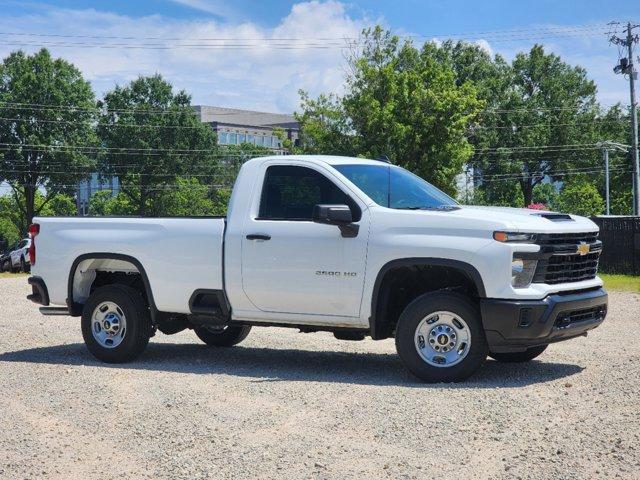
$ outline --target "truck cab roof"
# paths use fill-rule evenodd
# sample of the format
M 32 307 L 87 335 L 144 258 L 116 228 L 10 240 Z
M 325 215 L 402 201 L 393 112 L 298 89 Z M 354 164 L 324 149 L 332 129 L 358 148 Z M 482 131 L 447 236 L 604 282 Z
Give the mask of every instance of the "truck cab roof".
M 352 164 L 373 165 L 390 164 L 387 160 L 368 159 L 362 158 L 344 156 L 322 155 L 291 155 L 283 156 L 279 155 L 277 156 L 271 156 L 254 158 L 245 163 L 259 163 L 266 160 L 302 161 L 307 161 L 329 165 L 333 166 L 338 165 Z

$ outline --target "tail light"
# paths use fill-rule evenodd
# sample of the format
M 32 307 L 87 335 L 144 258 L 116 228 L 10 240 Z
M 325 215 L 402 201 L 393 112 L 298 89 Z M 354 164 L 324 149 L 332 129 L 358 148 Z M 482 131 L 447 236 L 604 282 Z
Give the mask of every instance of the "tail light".
M 39 224 L 31 224 L 28 231 L 31 241 L 30 246 L 28 252 L 31 266 L 35 265 L 36 261 L 36 254 L 35 237 L 39 234 L 40 226 Z

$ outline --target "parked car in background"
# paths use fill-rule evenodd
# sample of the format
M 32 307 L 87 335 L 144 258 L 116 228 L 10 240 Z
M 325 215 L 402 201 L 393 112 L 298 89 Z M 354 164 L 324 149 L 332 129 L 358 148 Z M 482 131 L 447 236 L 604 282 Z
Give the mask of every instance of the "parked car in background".
M 16 245 L 14 250 L 10 252 L 10 267 L 13 272 L 21 271 L 22 272 L 28 272 L 30 268 L 29 248 L 31 245 L 31 238 L 27 238 L 22 240 Z
M 10 258 L 11 249 L 8 249 L 0 253 L 0 272 L 10 271 L 11 269 L 11 256 Z

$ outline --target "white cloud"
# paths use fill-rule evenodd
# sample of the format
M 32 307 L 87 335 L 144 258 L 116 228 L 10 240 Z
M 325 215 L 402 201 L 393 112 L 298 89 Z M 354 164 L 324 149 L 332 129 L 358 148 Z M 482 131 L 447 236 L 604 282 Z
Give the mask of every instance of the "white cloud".
M 358 37 L 362 28 L 376 22 L 364 17 L 354 17 L 346 4 L 336 0 L 303 2 L 293 5 L 288 15 L 272 28 L 254 22 L 229 19 L 228 2 L 221 0 L 172 0 L 211 12 L 226 19 L 207 17 L 202 20 L 184 20 L 155 15 L 138 18 L 92 9 L 67 9 L 43 6 L 37 13 L 19 15 L 3 14 L 0 18 L 0 31 L 66 35 L 111 36 L 115 39 L 24 37 L 4 37 L 0 45 L 0 54 L 4 56 L 12 50 L 22 47 L 28 51 L 36 51 L 40 45 L 48 47 L 54 55 L 66 58 L 78 66 L 93 85 L 98 97 L 117 84 L 123 84 L 141 75 L 160 73 L 177 87 L 192 94 L 194 103 L 271 111 L 290 112 L 298 107 L 298 89 L 304 89 L 314 96 L 322 92 L 342 92 L 344 79 L 344 50 L 312 48 L 309 44 L 322 43 L 313 39 Z M 617 101 L 628 102 L 628 87 L 622 78 L 613 74 L 611 68 L 617 59 L 615 48 L 608 45 L 604 37 L 543 39 L 546 49 L 560 55 L 569 63 L 586 67 L 590 78 L 597 80 L 601 102 L 609 104 Z M 166 40 L 143 40 L 142 37 L 178 38 L 187 43 L 203 43 L 201 39 L 227 39 L 220 44 L 227 46 L 250 41 L 257 46 L 247 49 L 145 49 L 127 48 L 129 44 L 166 42 Z M 474 42 L 490 53 L 500 53 L 510 60 L 519 51 L 528 51 L 536 39 L 507 43 L 501 37 L 493 38 L 477 38 Z M 93 44 L 113 43 L 122 44 L 116 48 L 66 47 L 44 44 L 48 42 L 81 42 Z M 273 39 L 298 38 L 308 47 L 292 49 L 273 48 Z M 438 45 L 443 38 L 432 38 Z
M 197 10 L 213 14 L 218 16 L 227 18 L 235 15 L 235 11 L 230 7 L 229 2 L 216 0 L 170 0 L 174 3 L 180 4 Z
M 495 54 L 493 53 L 495 53 L 490 44 L 487 40 L 481 39 L 474 42 L 474 43 L 488 54 L 492 56 Z
M 274 27 L 268 28 L 252 22 L 236 22 L 213 20 L 178 20 L 156 15 L 138 18 L 90 9 L 80 10 L 52 8 L 37 14 L 0 17 L 0 30 L 17 32 L 23 24 L 23 31 L 63 35 L 112 36 L 116 39 L 53 38 L 12 37 L 11 42 L 22 42 L 23 49 L 31 52 L 44 45 L 57 55 L 74 63 L 92 83 L 98 97 L 118 84 L 123 84 L 141 75 L 160 73 L 176 87 L 185 89 L 192 94 L 194 103 L 273 111 L 291 112 L 298 107 L 298 89 L 308 90 L 313 96 L 325 91 L 341 91 L 343 83 L 344 50 L 337 48 L 312 48 L 318 38 L 350 38 L 358 36 L 362 28 L 370 23 L 365 18 L 351 19 L 343 3 L 336 1 L 312 1 L 293 5 L 289 14 Z M 152 49 L 126 48 L 132 44 L 165 42 L 141 37 L 166 39 L 179 38 L 183 43 L 202 44 L 202 39 L 226 39 L 217 43 L 227 46 L 249 41 L 254 47 L 242 49 L 227 48 L 187 49 Z M 120 44 L 117 48 L 67 47 L 53 46 L 51 42 L 80 42 L 92 44 Z M 305 47 L 292 49 L 273 47 L 273 39 L 297 38 Z M 21 45 L 0 44 L 0 53 L 4 56 Z M 208 3 L 213 8 L 217 2 L 202 2 L 198 0 L 183 0 L 192 3 Z M 283 42 L 284 47 L 291 46 L 291 42 Z

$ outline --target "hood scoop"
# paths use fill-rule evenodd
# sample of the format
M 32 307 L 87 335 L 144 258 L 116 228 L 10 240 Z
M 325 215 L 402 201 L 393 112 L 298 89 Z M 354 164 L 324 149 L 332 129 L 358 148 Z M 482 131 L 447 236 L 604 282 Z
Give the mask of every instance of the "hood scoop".
M 547 212 L 543 213 L 537 213 L 533 215 L 538 216 L 547 219 L 551 221 L 556 222 L 574 221 L 571 217 L 570 215 L 566 214 L 554 213 Z

